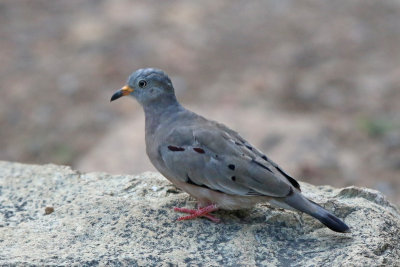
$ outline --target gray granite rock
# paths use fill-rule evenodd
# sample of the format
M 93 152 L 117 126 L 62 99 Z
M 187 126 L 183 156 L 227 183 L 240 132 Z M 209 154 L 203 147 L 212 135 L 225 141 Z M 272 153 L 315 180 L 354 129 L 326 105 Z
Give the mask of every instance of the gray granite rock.
M 81 173 L 64 166 L 48 165 L 40 166 L 6 162 L 0 162 L 0 265 L 116 265 L 146 266 L 173 265 L 231 266 L 235 265 L 256 266 L 375 266 L 380 265 L 395 266 L 400 264 L 400 215 L 398 209 L 388 202 L 382 194 L 374 190 L 352 187 L 337 189 L 327 186 L 316 187 L 302 183 L 304 193 L 345 220 L 352 230 L 351 234 L 340 234 L 331 231 L 309 216 L 295 212 L 273 209 L 266 205 L 259 205 L 253 209 L 232 212 L 222 211 L 216 213 L 223 221 L 217 225 L 205 219 L 178 222 L 174 220 L 180 215 L 172 211 L 173 206 L 194 206 L 194 201 L 186 194 L 178 190 L 159 174 L 149 172 L 134 176 L 128 175 L 111 175 L 104 173 Z

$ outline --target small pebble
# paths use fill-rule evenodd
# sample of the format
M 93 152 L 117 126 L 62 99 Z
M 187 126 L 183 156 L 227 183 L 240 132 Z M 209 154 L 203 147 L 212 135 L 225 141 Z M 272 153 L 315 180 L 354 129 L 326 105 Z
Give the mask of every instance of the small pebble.
M 45 210 L 45 215 L 48 215 L 54 212 L 54 208 L 52 207 L 46 207 Z

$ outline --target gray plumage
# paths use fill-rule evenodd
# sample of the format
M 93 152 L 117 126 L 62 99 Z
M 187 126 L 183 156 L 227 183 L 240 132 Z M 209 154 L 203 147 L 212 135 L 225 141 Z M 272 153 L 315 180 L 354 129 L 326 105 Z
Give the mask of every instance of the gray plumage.
M 215 204 L 218 208 L 231 210 L 250 207 L 257 203 L 269 201 L 281 207 L 295 209 L 306 213 L 316 218 L 332 230 L 340 232 L 349 232 L 348 226 L 339 219 L 315 203 L 302 196 L 298 182 L 287 174 L 281 168 L 243 138 L 236 132 L 217 122 L 208 120 L 182 107 L 176 99 L 172 82 L 165 73 L 160 70 L 150 68 L 137 70 L 129 77 L 127 86 L 113 94 L 112 101 L 128 93 L 136 98 L 143 107 L 145 114 L 146 148 L 148 156 L 155 167 L 170 181 L 197 199 L 201 205 Z

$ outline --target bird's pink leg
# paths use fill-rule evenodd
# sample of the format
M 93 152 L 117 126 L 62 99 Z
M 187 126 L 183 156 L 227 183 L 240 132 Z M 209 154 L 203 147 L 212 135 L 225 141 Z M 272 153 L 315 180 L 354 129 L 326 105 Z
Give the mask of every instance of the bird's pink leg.
M 218 210 L 217 206 L 214 204 L 212 204 L 205 207 L 203 207 L 196 209 L 191 209 L 175 207 L 173 211 L 177 211 L 185 213 L 189 213 L 191 215 L 184 216 L 177 219 L 178 221 L 185 220 L 189 220 L 198 217 L 205 217 L 216 223 L 220 222 L 220 219 L 217 218 L 207 213 L 209 213 Z

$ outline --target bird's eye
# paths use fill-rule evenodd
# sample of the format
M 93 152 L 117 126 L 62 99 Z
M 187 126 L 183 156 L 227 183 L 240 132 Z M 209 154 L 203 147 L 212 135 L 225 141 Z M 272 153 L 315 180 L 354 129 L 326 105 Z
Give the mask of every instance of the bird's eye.
M 147 82 L 144 80 L 140 80 L 138 83 L 139 87 L 142 88 L 146 87 L 147 86 Z

